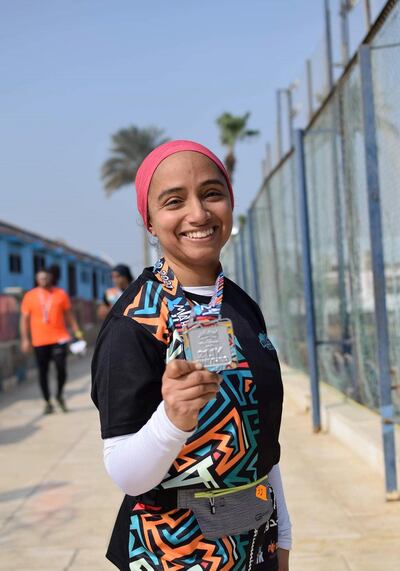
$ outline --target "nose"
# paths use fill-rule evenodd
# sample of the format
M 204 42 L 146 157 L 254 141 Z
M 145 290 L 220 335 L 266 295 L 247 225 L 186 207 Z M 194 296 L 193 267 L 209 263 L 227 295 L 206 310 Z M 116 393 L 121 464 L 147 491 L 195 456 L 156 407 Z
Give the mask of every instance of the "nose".
M 187 221 L 192 224 L 200 226 L 205 224 L 210 220 L 211 214 L 204 203 L 199 197 L 194 197 L 188 204 L 188 212 Z

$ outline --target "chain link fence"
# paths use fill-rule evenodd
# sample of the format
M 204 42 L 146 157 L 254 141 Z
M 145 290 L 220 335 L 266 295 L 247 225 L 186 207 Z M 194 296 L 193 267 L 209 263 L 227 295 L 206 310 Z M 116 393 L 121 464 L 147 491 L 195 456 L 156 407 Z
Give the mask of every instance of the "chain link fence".
M 321 378 L 350 397 L 372 409 L 379 408 L 379 370 L 377 356 L 379 333 L 376 326 L 370 234 L 360 65 L 357 56 L 338 81 L 329 96 L 315 113 L 305 131 L 304 142 L 311 248 L 319 366 Z M 225 247 L 222 259 L 226 273 L 258 301 L 263 311 L 270 337 L 282 359 L 290 365 L 307 371 L 306 330 L 298 191 L 294 150 L 290 149 L 266 178 L 237 234 Z M 371 48 L 381 198 L 387 305 L 393 385 L 400 385 L 400 91 L 400 1 L 390 1 L 366 39 Z M 394 397 L 398 413 L 400 409 L 399 390 Z

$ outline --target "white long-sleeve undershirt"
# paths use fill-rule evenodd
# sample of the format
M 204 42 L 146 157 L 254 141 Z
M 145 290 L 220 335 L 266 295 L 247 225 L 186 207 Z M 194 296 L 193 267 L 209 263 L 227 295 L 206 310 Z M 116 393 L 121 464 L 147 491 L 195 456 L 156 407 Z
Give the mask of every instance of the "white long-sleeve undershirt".
M 155 487 L 162 481 L 187 440 L 194 433 L 180 430 L 170 420 L 167 416 L 163 400 L 147 423 L 136 433 L 104 439 L 104 461 L 106 469 L 111 478 L 124 493 L 135 496 L 145 493 Z M 276 464 L 269 473 L 269 481 L 274 491 L 276 500 L 278 517 L 278 544 L 281 548 L 290 550 L 292 545 L 291 524 L 286 504 L 279 464 Z M 211 296 L 215 286 L 201 286 L 199 287 L 186 287 L 185 291 L 204 296 Z

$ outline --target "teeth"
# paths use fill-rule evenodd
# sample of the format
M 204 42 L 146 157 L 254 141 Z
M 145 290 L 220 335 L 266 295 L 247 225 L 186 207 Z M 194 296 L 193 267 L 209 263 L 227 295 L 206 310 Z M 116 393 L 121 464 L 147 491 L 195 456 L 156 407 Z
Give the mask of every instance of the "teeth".
M 214 233 L 214 228 L 210 228 L 210 229 L 202 231 L 190 232 L 186 232 L 185 235 L 190 238 L 193 239 L 200 239 L 209 236 Z

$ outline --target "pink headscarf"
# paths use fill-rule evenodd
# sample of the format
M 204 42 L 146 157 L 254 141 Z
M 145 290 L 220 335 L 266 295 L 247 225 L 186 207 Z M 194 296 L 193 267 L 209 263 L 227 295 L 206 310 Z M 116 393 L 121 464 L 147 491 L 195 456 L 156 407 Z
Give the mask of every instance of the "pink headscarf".
M 219 168 L 225 177 L 228 187 L 233 208 L 234 202 L 233 191 L 229 176 L 222 162 L 207 148 L 202 145 L 192 141 L 184 140 L 173 140 L 165 143 L 155 148 L 144 160 L 141 164 L 137 172 L 135 182 L 137 197 L 137 206 L 147 229 L 148 227 L 147 211 L 148 199 L 148 194 L 152 178 L 156 169 L 163 160 L 169 156 L 178 152 L 187 151 L 191 151 L 200 153 L 211 159 Z

